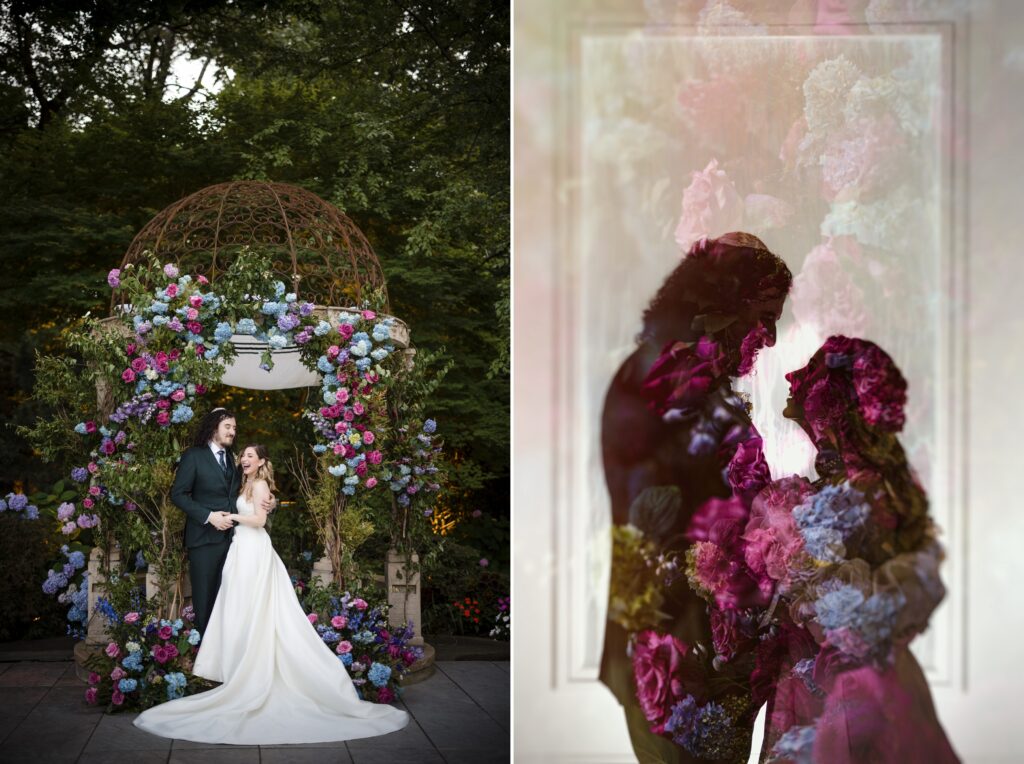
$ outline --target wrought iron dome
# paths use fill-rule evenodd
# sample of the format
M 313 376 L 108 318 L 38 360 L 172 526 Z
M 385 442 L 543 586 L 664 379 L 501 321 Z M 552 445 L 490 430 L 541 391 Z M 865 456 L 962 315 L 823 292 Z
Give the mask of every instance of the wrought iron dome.
M 325 306 L 355 306 L 374 289 L 381 289 L 386 299 L 386 283 L 378 260 L 363 233 L 344 213 L 312 192 L 290 184 L 259 181 L 234 181 L 208 186 L 168 206 L 138 232 L 122 260 L 121 268 L 141 260 L 147 250 L 164 262 L 175 262 L 183 272 L 203 274 L 213 282 L 245 245 L 254 246 L 271 257 L 273 270 L 303 299 Z

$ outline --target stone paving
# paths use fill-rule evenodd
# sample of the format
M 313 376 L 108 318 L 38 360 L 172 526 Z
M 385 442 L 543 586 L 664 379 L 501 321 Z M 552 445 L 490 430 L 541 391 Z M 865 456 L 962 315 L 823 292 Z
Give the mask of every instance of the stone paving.
M 0 663 L 0 762 L 103 764 L 157 764 L 195 762 L 214 764 L 268 764 L 340 762 L 350 764 L 484 764 L 510 761 L 510 663 L 506 660 L 437 660 L 435 673 L 426 680 L 407 686 L 397 704 L 413 717 L 407 728 L 387 735 L 344 742 L 278 746 L 238 746 L 198 743 L 157 737 L 133 727 L 134 713 L 106 714 L 83 700 L 86 685 L 76 677 L 73 661 L 22 661 Z

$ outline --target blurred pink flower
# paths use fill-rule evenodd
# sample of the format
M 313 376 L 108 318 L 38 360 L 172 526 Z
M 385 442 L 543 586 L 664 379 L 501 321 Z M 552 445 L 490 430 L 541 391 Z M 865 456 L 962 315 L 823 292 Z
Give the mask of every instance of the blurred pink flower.
M 743 201 L 724 170 L 718 169 L 718 159 L 712 159 L 703 171 L 692 173 L 691 184 L 684 190 L 681 207 L 681 216 L 675 232 L 675 240 L 684 251 L 688 251 L 693 243 L 701 238 L 736 230 L 742 227 L 744 208 Z

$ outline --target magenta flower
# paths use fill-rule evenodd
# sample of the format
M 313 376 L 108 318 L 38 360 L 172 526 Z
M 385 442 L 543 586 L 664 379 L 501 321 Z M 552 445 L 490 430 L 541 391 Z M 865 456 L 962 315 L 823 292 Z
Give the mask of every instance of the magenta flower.
M 132 369 L 126 368 L 121 375 L 122 380 L 126 383 L 131 383 L 135 381 L 135 374 Z
M 118 689 L 114 689 L 112 693 L 111 701 L 113 705 L 122 705 L 124 701 L 124 695 Z
M 156 661 L 161 664 L 166 663 L 170 657 L 169 652 L 167 647 L 163 645 L 157 645 L 152 648 L 151 653 Z
M 157 413 L 156 418 L 157 423 L 162 426 L 167 426 L 170 421 L 170 416 L 166 410 Z
M 376 317 L 376 313 L 371 310 L 363 310 L 362 313 L 362 317 L 367 320 L 371 320 Z
M 760 490 L 770 482 L 770 471 L 762 449 L 762 439 L 758 436 L 754 436 L 739 444 L 727 468 L 727 475 L 729 483 L 736 495 L 748 506 Z
M 687 644 L 670 634 L 661 635 L 651 629 L 638 633 L 632 661 L 638 701 L 653 733 L 662 734 L 673 704 L 685 696 L 680 677 L 685 670 L 684 660 L 689 648 Z
M 158 631 L 158 635 L 160 639 L 165 640 L 171 639 L 173 635 L 173 630 L 171 626 L 162 626 Z
M 357 598 L 352 601 L 352 606 L 361 611 L 365 611 L 368 606 L 367 602 L 361 598 Z
M 346 640 L 342 640 L 337 644 L 336 651 L 339 655 L 349 653 L 352 651 L 353 648 L 352 643 Z
M 201 284 L 205 285 L 209 283 L 208 279 L 205 276 L 201 275 L 197 275 L 196 277 L 196 281 Z
M 177 284 L 171 284 L 167 285 L 166 292 L 167 296 L 172 299 L 177 296 L 178 292 L 178 288 Z
M 318 613 L 309 613 L 307 616 L 310 624 L 316 624 L 318 620 Z
M 147 367 L 147 363 L 145 359 L 141 357 L 137 357 L 131 361 L 131 367 L 134 372 L 140 373 L 144 371 Z
M 482 567 L 486 567 L 489 565 L 489 561 L 485 558 L 481 558 L 479 561 L 479 565 Z
M 116 643 L 112 641 L 106 647 L 104 651 L 107 656 L 111 658 L 117 658 L 120 654 L 120 648 Z
M 371 489 L 376 486 L 378 482 L 375 477 L 371 477 L 366 480 L 365 485 L 366 489 Z
M 82 502 L 82 506 L 88 509 L 92 508 L 95 502 L 90 498 L 86 497 Z
M 395 698 L 393 691 L 389 687 L 385 686 L 378 690 L 377 700 L 381 703 L 391 703 Z
M 331 622 L 332 627 L 336 629 L 340 629 L 344 628 L 347 624 L 347 617 L 343 615 L 339 615 L 332 617 Z
M 127 624 L 133 624 L 138 622 L 140 618 L 140 614 L 136 611 L 132 611 L 127 613 L 124 617 L 124 622 Z
M 88 688 L 85 692 L 85 699 L 87 703 L 94 705 L 97 703 L 98 688 L 94 686 Z
M 368 445 L 372 444 L 375 440 L 375 434 L 371 431 L 368 430 L 363 433 L 363 442 Z
M 90 434 L 97 432 L 97 427 L 94 421 L 86 421 L 85 426 L 86 432 Z

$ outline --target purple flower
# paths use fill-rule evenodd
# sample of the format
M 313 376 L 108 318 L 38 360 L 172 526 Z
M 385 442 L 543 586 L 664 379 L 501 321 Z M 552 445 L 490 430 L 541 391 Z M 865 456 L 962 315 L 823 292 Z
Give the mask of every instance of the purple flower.
M 107 281 L 108 285 L 112 288 L 117 288 L 120 284 L 120 270 L 116 268 L 109 271 L 107 277 Z
M 170 279 L 174 279 L 178 277 L 179 271 L 177 267 L 173 263 L 169 263 L 164 265 L 163 272 L 166 277 Z
M 687 644 L 670 634 L 660 634 L 652 630 L 639 632 L 632 660 L 638 701 L 653 733 L 662 734 L 671 713 L 671 706 L 684 695 L 679 676 L 685 671 L 685 656 L 689 649 Z
M 83 467 L 77 467 L 72 469 L 71 474 L 71 478 L 76 482 L 80 483 L 85 481 L 88 477 L 88 471 Z

